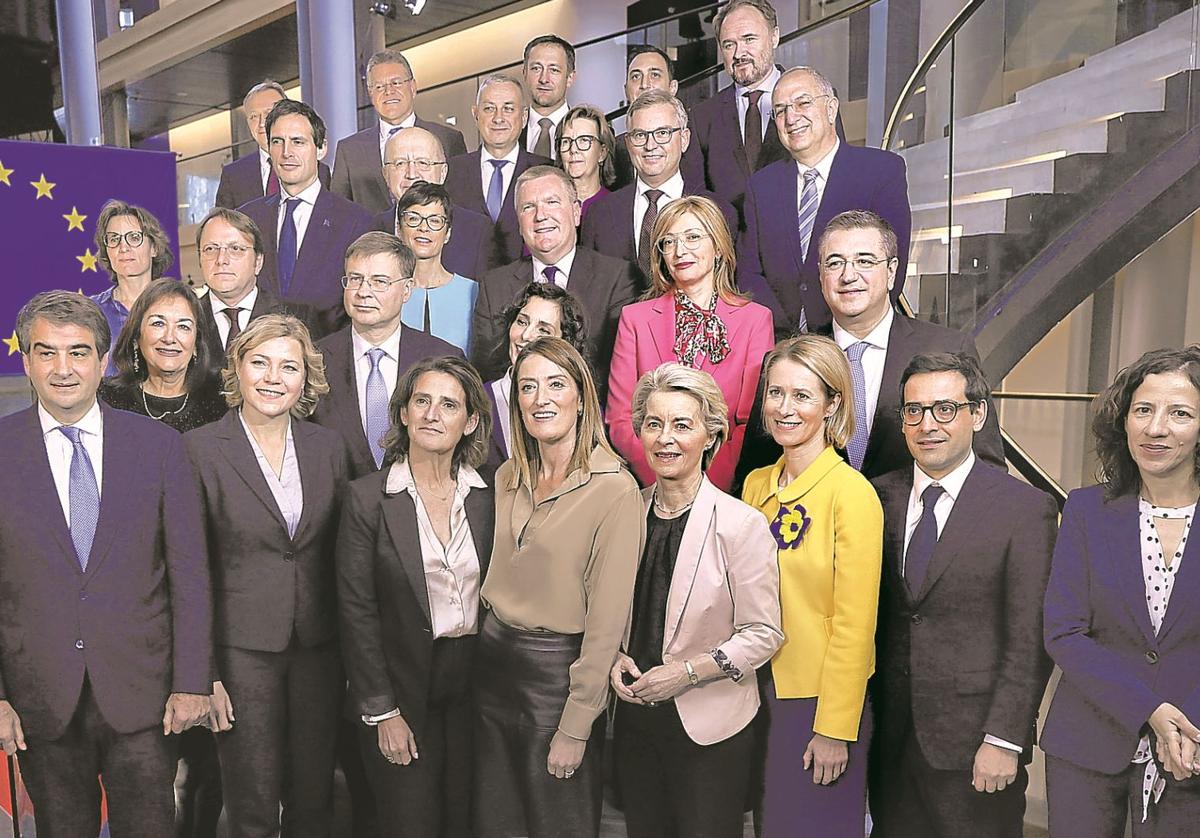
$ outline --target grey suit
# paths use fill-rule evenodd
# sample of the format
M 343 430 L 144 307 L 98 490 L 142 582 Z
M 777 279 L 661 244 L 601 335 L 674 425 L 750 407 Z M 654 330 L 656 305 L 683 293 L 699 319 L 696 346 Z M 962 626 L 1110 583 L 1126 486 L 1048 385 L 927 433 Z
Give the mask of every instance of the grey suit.
M 339 141 L 336 150 L 331 188 L 336 193 L 366 208 L 373 214 L 381 212 L 391 206 L 392 198 L 383 174 L 379 143 L 379 122 L 374 122 L 371 126 Z M 416 117 L 415 126 L 433 133 L 442 143 L 446 159 L 466 152 L 465 140 L 457 129 Z

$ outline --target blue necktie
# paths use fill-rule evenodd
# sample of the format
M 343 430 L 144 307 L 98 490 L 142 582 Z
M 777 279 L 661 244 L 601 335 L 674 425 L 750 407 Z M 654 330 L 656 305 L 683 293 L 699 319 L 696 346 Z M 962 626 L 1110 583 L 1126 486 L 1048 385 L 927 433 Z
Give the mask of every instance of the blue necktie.
M 937 524 L 934 513 L 937 501 L 944 492 L 943 487 L 937 484 L 931 484 L 922 492 L 922 511 L 920 519 L 914 531 L 905 554 L 904 577 L 911 593 L 915 598 L 920 592 L 938 539 Z
M 377 347 L 367 350 L 371 366 L 366 386 L 366 435 L 377 468 L 382 466 L 384 451 L 381 442 L 389 427 L 388 407 L 389 401 L 386 385 L 379 366 L 381 358 L 387 354 L 382 348 Z
M 294 211 L 302 199 L 296 198 L 286 198 L 284 202 L 286 211 L 280 233 L 277 253 L 280 295 L 287 295 L 293 275 L 297 257 L 297 233 L 294 217 Z
M 504 193 L 503 174 L 503 167 L 510 161 L 493 159 L 489 161 L 494 169 L 489 185 L 486 201 L 488 212 L 493 222 L 497 221 L 501 212 Z
M 77 427 L 64 425 L 57 427 L 71 443 L 73 448 L 69 474 L 69 500 L 70 516 L 69 529 L 81 569 L 86 572 L 100 511 L 100 499 L 94 470 L 87 451 L 81 441 L 81 431 Z
M 810 245 L 819 204 L 817 186 L 818 173 L 816 169 L 808 169 L 803 174 L 804 184 L 799 203 L 798 216 L 798 227 L 800 247 L 802 260 L 806 260 Z
M 861 341 L 850 345 L 845 351 L 850 365 L 854 404 L 855 431 L 846 448 L 850 463 L 856 470 L 861 470 L 868 444 L 869 430 L 867 420 L 867 409 L 865 387 L 865 376 L 861 358 L 870 344 Z

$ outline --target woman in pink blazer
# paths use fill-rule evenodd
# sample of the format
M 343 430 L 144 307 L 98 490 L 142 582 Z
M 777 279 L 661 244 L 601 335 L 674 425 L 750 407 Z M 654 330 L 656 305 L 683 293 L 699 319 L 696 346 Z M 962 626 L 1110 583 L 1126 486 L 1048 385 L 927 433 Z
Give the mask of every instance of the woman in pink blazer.
M 651 265 L 652 288 L 646 300 L 626 306 L 621 313 L 610 369 L 606 420 L 613 445 L 628 462 L 643 487 L 655 481 L 631 422 L 631 400 L 638 377 L 666 362 L 677 362 L 708 373 L 716 380 L 728 407 L 729 436 L 708 470 L 708 479 L 722 491 L 730 490 L 754 398 L 762 360 L 773 344 L 773 318 L 768 308 L 750 301 L 736 290 L 734 279 L 736 265 L 732 238 L 719 208 L 707 198 L 689 195 L 668 204 L 659 214 L 651 238 L 655 250 Z

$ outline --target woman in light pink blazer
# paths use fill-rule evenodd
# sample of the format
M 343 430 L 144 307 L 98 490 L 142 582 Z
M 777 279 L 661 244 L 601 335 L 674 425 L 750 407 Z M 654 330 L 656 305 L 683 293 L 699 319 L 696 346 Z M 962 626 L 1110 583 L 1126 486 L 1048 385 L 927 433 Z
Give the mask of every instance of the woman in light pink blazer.
M 626 306 L 621 313 L 610 369 L 606 421 L 614 447 L 628 462 L 643 487 L 653 482 L 656 476 L 646 460 L 630 419 L 633 390 L 640 376 L 666 362 L 677 362 L 709 373 L 718 384 L 728 407 L 729 435 L 708 471 L 708 478 L 719 490 L 730 490 L 753 403 L 763 356 L 773 347 L 773 318 L 768 308 L 752 302 L 736 290 L 734 245 L 722 213 L 710 199 L 689 195 L 668 204 L 659 214 L 651 238 L 655 250 L 651 264 L 652 288 L 646 300 Z
M 639 381 L 631 401 L 632 419 L 645 458 L 658 480 L 643 492 L 647 510 L 647 536 L 638 572 L 628 633 L 610 677 L 619 701 L 614 730 L 615 758 L 630 838 L 684 835 L 694 838 L 741 838 L 745 798 L 755 750 L 752 722 L 760 704 L 755 671 L 783 644 L 775 541 L 760 513 L 715 487 L 703 472 L 719 456 L 728 433 L 728 410 L 716 382 L 706 373 L 672 362 L 647 373 Z

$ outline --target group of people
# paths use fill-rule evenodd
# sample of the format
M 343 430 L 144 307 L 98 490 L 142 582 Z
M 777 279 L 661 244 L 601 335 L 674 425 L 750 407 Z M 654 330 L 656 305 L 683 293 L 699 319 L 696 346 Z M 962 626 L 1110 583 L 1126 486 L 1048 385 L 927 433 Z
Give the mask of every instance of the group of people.
M 383 50 L 366 64 L 367 86 L 380 123 L 341 141 L 330 173 L 321 117 L 270 82 L 252 88 L 243 107 L 262 150 L 225 168 L 219 204 L 196 229 L 203 289 L 169 279 L 170 239 L 144 209 L 113 200 L 98 217 L 97 241 L 114 286 L 93 300 L 60 290 L 37 294 L 19 314 L 16 335 L 38 404 L 1 421 L 0 483 L 10 503 L 0 521 L 0 746 L 18 757 L 42 836 L 84 836 L 98 831 L 101 776 L 113 836 L 212 835 L 223 807 L 232 836 L 329 836 L 337 765 L 352 794 L 356 835 L 546 836 L 598 834 L 607 752 L 630 836 L 740 836 L 750 809 L 763 836 L 862 836 L 869 806 L 875 836 L 1021 836 L 1037 715 L 1053 662 L 1064 671 L 1043 730 L 1051 836 L 1121 836 L 1129 812 L 1136 836 L 1181 836 L 1200 816 L 1200 615 L 1189 603 L 1200 582 L 1186 541 L 1200 488 L 1200 347 L 1152 352 L 1118 374 L 1094 417 L 1101 484 L 1071 493 L 1060 524 L 1054 499 L 1007 474 L 995 410 L 970 337 L 896 311 L 910 229 L 903 161 L 840 140 L 836 92 L 816 69 L 775 67 L 776 15 L 766 0 L 732 0 L 714 21 L 732 85 L 689 113 L 676 98 L 670 58 L 650 48 L 628 62 L 628 131 L 617 139 L 598 109 L 565 104 L 576 70 L 571 45 L 547 35 L 526 46 L 523 75 L 485 78 L 474 110 L 482 148 L 469 154 L 457 130 L 415 117 L 413 72 L 400 53 Z M 176 808 L 177 758 L 187 766 Z

